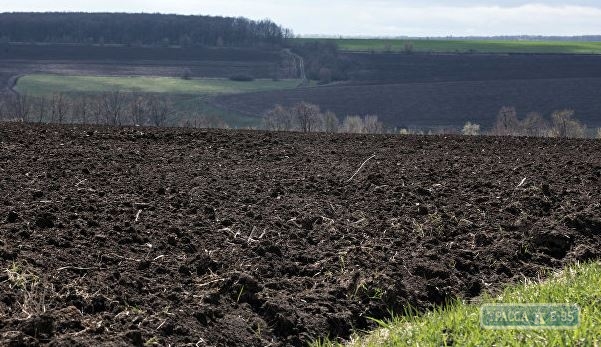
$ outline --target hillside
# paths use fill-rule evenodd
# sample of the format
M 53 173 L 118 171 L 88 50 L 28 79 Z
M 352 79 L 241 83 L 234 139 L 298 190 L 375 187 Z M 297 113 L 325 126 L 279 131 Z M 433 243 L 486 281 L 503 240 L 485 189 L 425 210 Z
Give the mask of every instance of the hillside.
M 494 121 L 500 108 L 504 106 L 515 107 L 522 117 L 531 112 L 539 112 L 547 116 L 555 110 L 572 109 L 576 111 L 576 117 L 592 127 L 601 127 L 601 100 L 598 95 L 601 85 L 601 56 L 585 55 L 477 55 L 455 54 L 354 54 L 342 53 L 339 58 L 346 63 L 346 72 L 352 80 L 316 88 L 248 94 L 237 97 L 223 96 L 217 98 L 214 103 L 224 108 L 261 116 L 276 104 L 289 105 L 302 101 L 318 104 L 322 109 L 336 112 L 338 116 L 376 114 L 390 127 L 405 127 L 421 129 L 460 129 L 466 121 L 479 123 L 484 127 L 490 127 Z

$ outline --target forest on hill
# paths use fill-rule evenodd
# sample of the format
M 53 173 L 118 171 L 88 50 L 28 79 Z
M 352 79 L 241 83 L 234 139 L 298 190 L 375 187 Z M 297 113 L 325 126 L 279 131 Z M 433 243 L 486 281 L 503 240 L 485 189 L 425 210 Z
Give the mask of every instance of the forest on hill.
M 277 45 L 292 36 L 292 32 L 269 20 L 256 21 L 240 17 L 187 16 L 166 14 L 124 13 L 0 13 L 0 41 L 7 42 L 96 44 L 145 45 L 168 46 L 172 45 L 187 46 L 248 46 Z

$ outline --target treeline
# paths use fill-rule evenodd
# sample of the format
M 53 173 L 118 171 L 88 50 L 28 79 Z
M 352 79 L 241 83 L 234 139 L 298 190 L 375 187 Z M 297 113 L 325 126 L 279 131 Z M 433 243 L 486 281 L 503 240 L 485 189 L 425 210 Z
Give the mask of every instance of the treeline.
M 153 45 L 169 46 L 173 45 L 186 46 L 244 46 L 279 45 L 286 39 L 293 36 L 292 32 L 268 20 L 255 21 L 244 18 L 153 14 L 103 13 L 62 13 L 0 13 L 0 42 L 57 43 L 88 44 Z
M 495 123 L 490 131 L 482 133 L 479 125 L 471 122 L 466 123 L 462 131 L 463 135 L 477 135 L 484 134 L 496 136 L 519 136 L 542 137 L 579 138 L 596 137 L 601 138 L 601 129 L 590 129 L 576 118 L 573 110 L 566 109 L 554 111 L 548 119 L 538 112 L 534 112 L 528 113 L 522 120 L 518 116 L 515 107 L 502 107 L 499 112 Z
M 264 129 L 272 131 L 296 131 L 308 133 L 310 132 L 345 133 L 365 133 L 372 134 L 383 133 L 387 131 L 376 115 L 356 116 L 346 116 L 342 121 L 338 119 L 337 115 L 329 111 L 323 113 L 317 105 L 302 102 L 288 108 L 278 105 L 266 113 L 264 117 Z
M 353 63 L 348 56 L 340 55 L 338 47 L 335 42 L 327 41 L 308 41 L 308 42 L 293 43 L 293 51 L 304 58 L 305 73 L 307 78 L 318 81 L 324 85 L 333 81 L 338 81 L 347 80 L 349 71 L 353 68 Z
M 49 97 L 30 97 L 26 95 L 11 95 L 0 100 L 0 119 L 16 121 L 67 124 L 71 123 L 115 125 L 147 125 L 162 126 L 166 125 L 169 118 L 173 113 L 173 108 L 168 98 L 155 95 L 134 93 L 124 93 L 116 91 L 96 95 L 80 96 L 73 98 L 61 93 L 57 93 Z
M 32 97 L 20 94 L 0 95 L 0 121 L 12 121 L 67 124 L 127 125 L 144 126 L 176 126 L 200 128 L 215 128 L 226 129 L 231 127 L 218 116 L 202 114 L 194 110 L 178 110 L 169 97 L 151 93 L 127 93 L 116 91 L 99 94 L 71 96 L 60 92 L 48 97 Z M 462 129 L 421 130 L 404 128 L 400 129 L 387 127 L 376 115 L 348 115 L 341 118 L 331 111 L 323 112 L 318 105 L 302 102 L 289 107 L 277 105 L 263 115 L 263 125 L 257 129 L 272 131 L 282 131 L 372 134 L 402 134 L 425 135 L 459 134 L 468 135 L 514 136 L 577 138 L 601 138 L 601 128 L 591 129 L 577 119 L 573 110 L 559 110 L 552 113 L 548 119 L 539 113 L 533 111 L 520 120 L 514 107 L 503 107 L 499 112 L 495 123 L 490 129 L 482 129 L 478 123 L 467 122 Z
M 47 97 L 30 97 L 26 95 L 10 95 L 0 98 L 0 120 L 43 123 L 72 124 L 121 125 L 150 126 L 181 126 L 207 128 L 230 128 L 227 124 L 218 117 L 199 114 L 193 111 L 184 112 L 176 109 L 169 97 L 146 93 L 126 93 L 115 91 L 92 95 L 81 95 L 74 97 L 60 93 Z

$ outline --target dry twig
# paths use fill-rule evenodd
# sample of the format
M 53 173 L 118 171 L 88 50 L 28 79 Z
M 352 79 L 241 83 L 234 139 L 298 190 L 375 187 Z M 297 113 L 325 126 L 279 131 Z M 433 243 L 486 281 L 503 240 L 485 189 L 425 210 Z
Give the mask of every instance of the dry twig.
M 374 153 L 373 155 L 365 160 L 359 168 L 347 181 L 347 183 L 351 181 L 361 170 L 365 165 L 365 164 L 376 156 Z

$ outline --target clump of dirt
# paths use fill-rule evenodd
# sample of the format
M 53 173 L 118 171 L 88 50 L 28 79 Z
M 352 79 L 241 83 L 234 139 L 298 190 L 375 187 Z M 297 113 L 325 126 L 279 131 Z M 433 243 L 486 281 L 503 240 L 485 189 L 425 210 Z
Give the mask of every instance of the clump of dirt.
M 0 294 L 0 345 L 98 345 L 303 345 L 319 337 L 348 338 L 354 330 L 374 327 L 369 318 L 387 318 L 391 310 L 400 314 L 409 305 L 424 310 L 457 297 L 470 298 L 577 260 L 598 259 L 601 255 L 601 212 L 600 141 L 479 137 L 435 137 L 302 134 L 225 131 L 4 124 L 0 130 Z M 375 156 L 349 181 L 361 164 L 375 152 Z

